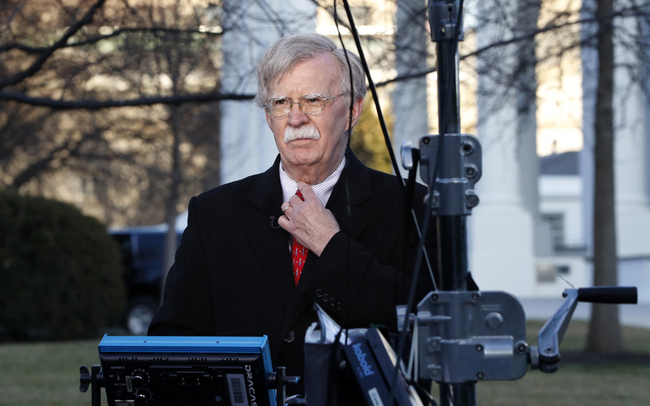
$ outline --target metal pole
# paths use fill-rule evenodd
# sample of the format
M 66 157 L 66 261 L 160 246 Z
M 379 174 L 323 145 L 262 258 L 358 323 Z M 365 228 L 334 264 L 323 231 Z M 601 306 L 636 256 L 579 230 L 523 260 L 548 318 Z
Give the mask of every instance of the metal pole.
M 432 41 L 437 43 L 437 76 L 440 144 L 439 149 L 445 152 L 444 143 L 446 134 L 460 134 L 459 73 L 459 62 L 458 43 L 462 38 L 462 11 L 460 2 L 429 0 L 429 17 Z M 466 291 L 468 278 L 467 241 L 466 215 L 442 215 L 437 218 L 439 236 L 438 252 L 440 263 L 440 275 L 441 289 L 445 291 Z M 476 406 L 475 382 L 471 383 L 440 383 L 440 405 L 445 406 Z M 447 156 L 439 153 L 440 178 L 446 178 Z

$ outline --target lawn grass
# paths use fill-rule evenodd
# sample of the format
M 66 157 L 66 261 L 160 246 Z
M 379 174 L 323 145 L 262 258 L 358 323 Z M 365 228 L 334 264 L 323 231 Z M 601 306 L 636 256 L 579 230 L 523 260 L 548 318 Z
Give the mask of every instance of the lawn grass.
M 536 370 L 529 370 L 522 379 L 515 381 L 501 381 L 481 382 L 476 385 L 477 401 L 478 406 L 626 406 L 650 406 L 650 398 L 650 330 L 639 328 L 624 327 L 622 331 L 627 352 L 638 354 L 639 362 L 628 362 L 634 356 L 625 356 L 626 362 L 605 361 L 596 363 L 560 362 L 558 373 L 546 374 Z M 561 353 L 566 358 L 577 358 L 568 356 L 584 349 L 588 327 L 588 322 L 573 320 L 569 325 L 561 345 Z M 537 334 L 545 322 L 533 320 L 527 322 L 527 337 L 529 345 L 537 345 Z M 433 389 L 437 400 L 437 388 Z
M 613 363 L 596 365 L 580 364 L 572 364 L 561 366 L 559 371 L 554 374 L 545 374 L 538 371 L 529 371 L 521 380 L 510 382 L 485 382 L 477 384 L 477 404 L 483 406 L 540 406 L 544 405 L 563 406 L 648 406 L 650 402 L 650 365 L 626 365 Z
M 544 374 L 538 371 L 529 371 L 521 380 L 509 382 L 482 382 L 476 385 L 478 406 L 619 406 L 650 406 L 650 363 L 628 363 L 606 362 L 602 363 L 563 363 L 556 374 Z M 79 393 L 79 369 L 81 365 L 91 366 L 99 363 L 97 348 L 100 339 L 94 340 L 58 343 L 0 344 L 0 406 L 32 405 L 37 406 L 91 406 L 90 392 Z M 635 328 L 624 328 L 623 332 L 628 350 L 647 356 L 650 352 L 650 330 Z M 561 348 L 562 352 L 580 351 L 584 346 L 587 323 L 579 321 L 571 321 Z M 530 321 L 528 332 L 529 344 L 534 345 L 542 322 Z M 102 392 L 102 404 L 106 405 L 106 398 Z
M 16 405 L 50 406 L 91 405 L 90 391 L 82 394 L 79 390 L 79 368 L 83 365 L 89 366 L 99 364 L 99 359 L 97 347 L 100 339 L 88 341 L 77 341 L 58 343 L 36 343 L 4 344 L 0 345 L 0 399 L 1 406 Z M 102 396 L 102 404 L 106 404 L 105 396 Z

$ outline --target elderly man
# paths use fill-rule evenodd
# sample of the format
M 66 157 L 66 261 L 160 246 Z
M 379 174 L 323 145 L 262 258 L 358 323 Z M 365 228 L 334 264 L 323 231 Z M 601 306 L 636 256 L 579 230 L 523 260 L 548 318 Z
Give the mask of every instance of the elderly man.
M 150 326 L 150 335 L 268 336 L 274 366 L 286 366 L 288 375 L 302 376 L 304 368 L 304 341 L 306 329 L 318 319 L 312 305 L 317 302 L 336 320 L 348 327 L 366 327 L 372 324 L 396 329 L 396 305 L 405 303 L 418 240 L 406 214 L 404 196 L 395 177 L 366 168 L 346 146 L 350 130 L 359 120 L 365 92 L 365 79 L 358 57 L 348 52 L 349 68 L 345 53 L 326 38 L 314 33 L 283 38 L 267 50 L 258 67 L 259 92 L 257 96 L 258 105 L 265 108 L 267 122 L 273 133 L 279 154 L 273 166 L 266 172 L 215 188 L 190 200 L 188 224 L 167 279 L 164 303 Z M 415 199 L 421 219 L 424 188 L 418 188 Z M 422 293 L 430 289 L 429 272 L 422 272 Z M 289 392 L 302 392 L 300 387 L 287 388 Z M 351 90 L 350 68 L 354 85 Z

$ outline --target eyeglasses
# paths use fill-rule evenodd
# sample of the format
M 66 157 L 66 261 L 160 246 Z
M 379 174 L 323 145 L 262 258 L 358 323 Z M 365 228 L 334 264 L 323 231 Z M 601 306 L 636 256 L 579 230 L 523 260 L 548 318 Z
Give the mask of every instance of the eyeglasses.
M 299 98 L 299 101 L 295 102 L 288 98 L 270 99 L 265 105 L 267 111 L 272 117 L 279 118 L 287 116 L 290 112 L 294 104 L 298 104 L 300 109 L 307 114 L 314 114 L 319 113 L 324 110 L 326 104 L 325 102 L 336 98 L 344 94 L 344 93 L 327 98 L 319 96 L 304 96 Z

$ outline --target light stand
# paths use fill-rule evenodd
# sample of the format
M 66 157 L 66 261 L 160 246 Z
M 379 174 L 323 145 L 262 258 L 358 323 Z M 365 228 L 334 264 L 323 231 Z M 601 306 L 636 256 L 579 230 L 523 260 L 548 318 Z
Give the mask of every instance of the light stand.
M 431 190 L 439 192 L 439 198 L 434 195 L 429 196 L 439 207 L 433 207 L 437 216 L 439 244 L 438 252 L 441 290 L 462 292 L 468 289 L 467 227 L 466 218 L 470 209 L 478 204 L 478 198 L 472 193 L 467 195 L 480 176 L 480 150 L 476 151 L 479 142 L 460 135 L 460 120 L 458 67 L 459 61 L 458 43 L 463 37 L 461 4 L 457 1 L 444 1 L 429 0 L 428 10 L 432 41 L 437 43 L 437 74 L 439 121 L 440 140 L 435 164 L 429 163 L 430 185 L 440 185 L 440 187 L 432 186 Z M 475 383 L 470 382 L 459 384 L 440 384 L 440 401 L 442 406 L 453 404 L 471 406 L 476 405 Z M 465 164 L 473 164 L 476 169 L 470 182 L 456 182 L 450 179 L 467 179 L 462 172 L 468 168 Z M 479 158 L 478 163 L 459 161 L 472 155 Z M 427 156 L 421 145 L 421 157 Z M 425 172 L 425 161 L 421 171 Z M 455 142 L 449 142 L 453 136 Z

